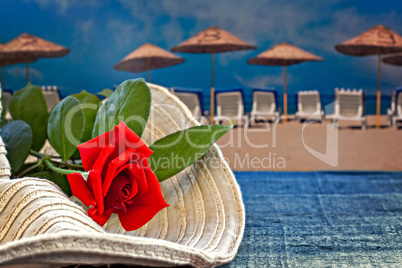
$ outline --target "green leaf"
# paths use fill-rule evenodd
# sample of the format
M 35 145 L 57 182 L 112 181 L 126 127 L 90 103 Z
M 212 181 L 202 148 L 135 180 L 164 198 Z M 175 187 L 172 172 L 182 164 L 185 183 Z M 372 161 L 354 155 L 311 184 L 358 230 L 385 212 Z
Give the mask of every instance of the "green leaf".
M 5 118 L 7 109 L 4 97 L 3 96 L 3 91 L 0 86 L 1 92 L 1 107 L 2 105 L 1 119 L 4 119 Z
M 37 164 L 37 162 L 27 162 L 25 161 L 23 165 L 17 170 L 14 172 L 12 172 L 16 175 L 18 175 L 25 170 L 32 167 L 33 166 Z M 25 177 L 29 176 L 30 173 L 36 172 L 36 170 L 40 167 L 36 167 L 38 168 L 35 168 L 24 173 L 22 177 Z
M 106 89 L 104 89 L 100 92 L 96 94 L 102 96 L 103 96 L 107 98 L 108 98 L 112 95 L 114 91 L 110 89 L 104 88 Z
M 93 138 L 113 129 L 114 126 L 119 124 L 121 120 L 140 137 L 145 127 L 149 115 L 151 103 L 151 94 L 149 88 L 143 79 L 135 79 L 131 80 L 127 80 L 117 87 L 113 94 L 108 99 L 100 108 L 97 114 L 92 134 Z
M 7 153 L 6 157 L 10 163 L 12 173 L 15 174 L 20 168 L 23 165 L 29 154 L 29 152 L 33 143 L 33 137 L 31 128 L 28 124 L 21 120 L 17 120 L 4 125 L 0 130 L 0 135 L 6 147 Z
M 84 113 L 80 103 L 75 97 L 70 96 L 65 98 L 53 108 L 50 114 L 48 126 L 48 135 L 49 141 L 55 150 L 65 162 L 72 156 L 76 149 L 76 145 L 79 144 L 84 132 Z
M 33 173 L 28 176 L 32 177 L 36 177 L 45 179 L 49 180 L 53 182 L 60 187 L 63 192 L 68 196 L 72 196 L 72 192 L 68 181 L 66 175 L 60 174 L 56 172 L 52 171 L 42 171 L 34 173 Z
M 83 135 L 81 139 L 81 143 L 90 140 L 92 137 L 92 131 L 97 113 L 101 104 L 101 102 L 99 98 L 95 95 L 88 92 L 84 90 L 83 90 L 78 94 L 71 95 L 76 98 L 77 98 L 81 105 L 83 109 L 85 120 L 84 119 L 85 124 L 84 131 Z
M 29 84 L 24 88 L 19 90 L 12 95 L 9 106 L 9 110 L 14 120 L 23 120 L 30 126 L 32 130 L 33 140 L 32 149 L 39 151 L 42 147 L 45 142 L 46 138 L 46 129 L 48 117 L 48 110 L 45 99 L 43 95 L 42 91 L 39 87 Z
M 150 148 L 154 152 L 149 159 L 149 164 L 160 182 L 176 174 L 192 164 L 197 160 L 204 155 L 207 150 L 221 137 L 233 128 L 233 124 L 229 126 L 221 125 L 206 125 L 198 126 L 176 132 L 158 140 L 151 145 Z
M 0 127 L 4 126 L 4 125 L 8 124 L 8 120 L 4 118 L 1 118 L 0 121 Z

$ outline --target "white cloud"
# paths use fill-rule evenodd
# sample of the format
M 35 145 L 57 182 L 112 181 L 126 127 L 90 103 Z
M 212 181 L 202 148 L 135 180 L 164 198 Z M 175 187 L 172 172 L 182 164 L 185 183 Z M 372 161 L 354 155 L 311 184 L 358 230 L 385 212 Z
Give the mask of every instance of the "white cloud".
M 142 1 L 120 0 L 124 8 L 128 9 L 136 21 L 142 22 L 143 26 L 142 30 L 146 36 L 152 36 L 152 30 L 160 23 L 159 18 L 168 16 L 170 20 L 163 26 L 168 30 L 161 32 L 161 37 L 166 39 L 172 46 L 178 43 L 176 39 L 184 40 L 210 25 L 215 25 L 231 32 L 248 42 L 253 44 L 264 50 L 282 41 L 290 42 L 314 53 L 325 52 L 337 53 L 334 49 L 334 45 L 351 38 L 377 24 L 385 24 L 398 32 L 402 32 L 402 26 L 399 22 L 400 15 L 395 11 L 388 13 L 363 15 L 354 7 L 339 9 L 338 4 L 343 0 L 314 1 L 310 0 L 290 1 L 264 0 L 237 1 L 229 0 L 188 1 L 186 2 L 169 0 L 159 1 Z M 195 24 L 188 32 L 184 33 L 176 20 L 184 18 L 193 19 Z
M 237 74 L 234 75 L 235 78 L 242 86 L 250 88 L 259 88 L 277 86 L 283 86 L 283 75 L 282 73 L 278 75 L 260 75 L 260 74 L 245 78 Z M 287 82 L 289 83 L 294 82 L 293 76 L 289 75 L 287 77 Z
M 230 65 L 228 64 L 235 63 L 241 61 L 243 62 L 246 57 L 246 55 L 251 51 L 235 51 L 233 52 L 223 53 L 219 53 L 216 57 L 221 65 L 221 66 L 226 67 Z
M 107 29 L 111 32 L 113 33 L 112 36 L 115 42 L 117 50 L 118 49 L 124 49 L 130 47 L 128 46 L 132 44 L 132 41 L 138 39 L 138 35 L 141 35 L 141 33 L 134 31 L 136 30 L 133 24 L 131 23 L 127 23 L 117 19 L 112 19 L 107 22 Z
M 196 1 L 154 0 L 119 0 L 123 8 L 131 12 L 132 20 L 128 21 L 121 21 L 119 17 L 112 19 L 108 22 L 108 29 L 112 29 L 117 32 L 113 36 L 118 47 L 126 47 L 129 41 L 124 39 L 125 33 L 141 37 L 141 43 L 146 42 L 163 43 L 170 47 L 175 45 L 210 25 L 216 25 L 259 47 L 259 50 L 264 50 L 278 43 L 286 41 L 316 54 L 325 53 L 337 53 L 334 49 L 334 45 L 351 38 L 377 24 L 385 24 L 397 32 L 402 33 L 402 26 L 400 22 L 401 12 L 396 10 L 390 12 L 362 15 L 360 11 L 350 3 L 344 8 L 339 8 L 339 3 L 346 1 L 341 0 L 328 0 L 324 1 L 306 0 L 293 1 L 289 0 L 280 1 L 274 0 L 251 0 L 247 1 L 237 0 L 212 0 Z M 28 1 L 35 1 L 41 8 L 55 9 L 60 13 L 64 14 L 74 8 L 86 9 L 97 8 L 103 5 L 105 1 L 89 0 L 84 1 L 74 0 L 24 0 Z M 185 31 L 179 21 L 187 18 L 191 22 Z
M 93 18 L 87 20 L 77 24 L 77 26 L 82 35 L 82 40 L 83 38 L 84 43 L 88 44 L 90 41 L 90 36 L 91 30 L 92 30 L 94 25 Z
M 162 34 L 157 38 L 154 39 L 155 42 L 163 42 L 167 40 L 169 45 L 172 44 L 174 45 L 179 43 L 183 41 L 184 32 L 177 20 L 174 20 L 170 22 L 171 23 L 161 25 L 161 30 Z
M 24 0 L 27 2 L 34 2 L 39 6 L 42 8 L 52 9 L 50 10 L 56 11 L 60 14 L 64 14 L 70 9 L 74 7 L 81 7 L 86 8 L 86 9 L 100 6 L 102 3 L 102 1 L 92 0 L 81 1 L 79 0 Z
M 17 66 L 13 67 L 7 68 L 7 74 L 19 79 L 26 78 L 26 71 L 25 67 L 18 67 Z M 44 75 L 38 70 L 31 67 L 30 68 L 30 78 L 34 78 L 39 81 L 43 81 L 44 77 Z

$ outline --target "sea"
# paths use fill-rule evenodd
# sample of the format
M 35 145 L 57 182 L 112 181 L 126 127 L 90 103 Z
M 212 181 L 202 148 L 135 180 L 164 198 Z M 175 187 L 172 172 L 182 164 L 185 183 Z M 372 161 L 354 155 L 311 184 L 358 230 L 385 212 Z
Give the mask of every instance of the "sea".
M 320 94 L 321 101 L 322 107 L 326 114 L 334 114 L 334 108 L 335 94 Z M 369 115 L 376 114 L 377 95 L 365 95 L 365 112 Z M 288 94 L 288 99 L 287 104 L 288 110 L 288 114 L 295 114 L 297 110 L 297 101 L 296 94 Z M 391 95 L 385 94 L 381 96 L 381 114 L 387 114 L 387 109 L 389 109 L 391 104 Z M 252 108 L 253 99 L 252 98 L 252 93 L 248 94 L 244 94 L 245 110 L 247 112 L 251 112 Z M 203 94 L 204 110 L 209 110 L 210 104 L 210 95 L 209 93 Z M 283 114 L 283 110 L 283 95 L 278 92 L 278 106 Z
M 335 95 L 326 93 L 320 93 L 321 103 L 324 110 L 326 114 L 333 114 L 334 110 L 334 105 Z M 371 115 L 376 114 L 376 110 L 377 96 L 374 94 L 365 94 L 365 110 L 366 114 Z M 245 107 L 246 114 L 252 110 L 252 89 L 248 88 L 244 88 L 243 92 Z M 383 93 L 381 97 L 381 114 L 387 114 L 387 109 L 389 109 L 391 104 L 391 93 Z M 288 93 L 288 114 L 295 114 L 297 110 L 297 102 L 296 93 Z M 210 111 L 210 93 L 209 89 L 202 89 L 203 105 L 203 111 Z M 283 97 L 282 92 L 278 91 L 277 96 L 278 106 L 283 114 Z M 63 98 L 67 96 L 72 93 L 66 88 L 60 88 L 59 91 L 60 97 Z M 4 90 L 6 91 L 13 92 L 12 88 L 5 87 Z M 222 89 L 217 88 L 217 91 L 222 90 Z M 98 96 L 102 99 L 104 97 Z M 113 88 L 117 88 L 114 85 Z

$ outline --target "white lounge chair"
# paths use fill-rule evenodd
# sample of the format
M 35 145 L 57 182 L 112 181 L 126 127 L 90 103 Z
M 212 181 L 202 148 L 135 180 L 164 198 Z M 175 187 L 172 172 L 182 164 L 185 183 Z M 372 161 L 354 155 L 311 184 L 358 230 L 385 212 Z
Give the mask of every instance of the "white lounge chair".
M 202 123 L 209 123 L 208 119 L 203 115 L 202 102 L 202 91 L 200 90 L 189 89 L 187 90 L 183 89 L 173 88 L 171 90 L 173 94 L 177 96 L 189 109 L 193 115 L 195 119 Z
M 57 86 L 53 86 L 47 85 L 49 86 L 43 86 L 41 87 L 47 104 L 48 110 L 49 111 L 51 111 L 54 106 L 58 103 L 60 102 L 60 95 Z
M 241 91 L 225 91 L 223 92 L 216 92 L 215 94 L 216 98 L 217 110 L 216 116 L 214 118 L 214 123 L 221 123 L 221 121 L 227 121 L 231 122 L 235 118 L 235 124 L 239 125 L 243 125 L 247 122 L 248 118 L 245 114 L 244 109 L 244 105 L 242 93 Z
M 296 113 L 296 118 L 300 123 L 301 119 L 316 119 L 320 121 L 321 123 L 324 119 L 324 112 L 321 107 L 320 95 L 318 91 L 314 90 L 312 91 L 299 91 L 297 95 L 297 104 L 298 110 Z
M 367 122 L 365 114 L 365 109 L 364 94 L 363 90 L 359 90 L 353 89 L 354 90 L 346 89 L 348 90 L 335 88 L 335 112 L 333 117 L 333 122 L 336 123 L 340 120 L 356 121 L 360 121 L 362 124 L 362 129 L 367 129 Z
M 202 115 L 201 112 L 201 108 L 198 96 L 194 93 L 182 92 L 174 92 L 174 93 L 189 109 L 192 113 L 195 118 L 199 117 Z
M 253 89 L 253 105 L 252 110 L 250 116 L 250 124 L 251 124 L 260 118 L 266 118 L 268 117 L 273 118 L 274 121 L 280 120 L 280 112 L 277 105 L 277 98 L 275 90 L 267 89 Z
M 398 121 L 402 121 L 402 88 L 400 88 L 394 91 L 393 90 L 391 101 L 391 109 L 387 109 L 389 110 L 387 112 L 389 117 L 390 123 L 390 125 L 396 128 L 398 127 L 397 124 Z
M 396 90 L 393 90 L 391 94 L 391 106 L 388 110 L 387 108 L 387 113 L 388 115 L 392 115 L 394 113 L 395 109 L 395 104 L 396 94 Z

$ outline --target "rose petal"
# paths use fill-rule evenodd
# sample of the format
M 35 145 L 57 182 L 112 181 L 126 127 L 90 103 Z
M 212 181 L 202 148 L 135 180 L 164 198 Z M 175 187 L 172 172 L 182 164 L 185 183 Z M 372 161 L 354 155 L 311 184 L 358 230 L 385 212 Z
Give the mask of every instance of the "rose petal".
M 133 149 L 127 149 L 126 151 L 117 157 L 107 164 L 107 172 L 105 177 L 104 175 L 103 188 L 103 192 L 105 196 L 108 192 L 111 184 L 116 175 L 116 171 L 129 160 L 130 160 L 131 155 L 136 151 Z
M 148 181 L 149 189 L 148 194 L 140 198 L 134 197 L 135 201 L 131 204 L 126 206 L 126 212 L 117 212 L 120 221 L 124 229 L 127 231 L 135 230 L 146 224 L 148 222 L 161 210 L 169 205 L 165 201 L 162 194 L 160 187 L 159 181 L 157 179 L 155 174 L 149 168 L 143 171 L 145 171 Z
M 96 204 L 99 214 L 102 214 L 104 211 L 104 204 L 103 200 L 104 196 L 102 192 L 102 179 L 100 175 L 97 171 L 91 170 L 89 173 L 88 179 L 88 183 L 90 183 L 92 187 L 93 194 L 95 198 Z
M 139 166 L 135 164 L 131 163 L 130 164 L 126 164 L 122 166 L 117 170 L 116 174 L 118 174 L 121 172 L 125 171 L 130 178 L 133 187 L 132 190 L 130 197 L 127 198 L 128 200 L 133 198 L 138 192 L 142 193 L 143 192 L 148 192 L 148 183 L 145 176 L 144 170 Z
M 138 191 L 137 195 L 139 199 L 140 198 L 148 193 L 149 189 L 148 179 L 147 178 L 143 168 L 141 166 L 134 164 L 132 164 L 132 166 L 130 170 L 131 175 L 135 177 L 138 185 Z
M 133 131 L 122 121 L 120 121 L 120 123 L 116 128 L 115 144 L 119 144 L 124 143 L 125 147 L 128 148 L 135 149 L 140 152 L 148 159 L 153 152 L 141 139 L 137 134 Z
M 127 198 L 128 200 L 135 196 L 138 193 L 139 187 L 137 180 L 133 177 L 132 176 L 132 175 L 129 171 L 128 174 L 130 177 L 132 181 L 131 184 L 131 195 Z
M 74 173 L 66 175 L 69 182 L 72 192 L 72 194 L 82 201 L 87 207 L 91 206 L 95 206 L 96 204 L 94 197 L 91 191 L 88 189 L 87 184 L 83 177 L 80 173 Z
M 104 133 L 99 136 L 77 146 L 81 156 L 83 166 L 86 171 L 92 170 L 92 168 L 94 164 L 100 155 L 103 148 L 109 146 L 114 146 L 113 143 L 113 131 L 109 131 Z
M 110 217 L 113 212 L 114 211 L 110 210 L 105 211 L 101 214 L 99 214 L 99 212 L 96 207 L 91 207 L 87 212 L 89 217 L 91 218 L 97 223 L 102 226 L 108 221 Z
M 111 145 L 107 145 L 106 147 L 102 148 L 97 160 L 95 162 L 92 167 L 92 170 L 94 170 L 98 171 L 101 175 L 103 178 L 106 169 L 103 167 L 108 164 L 111 160 L 109 160 L 110 157 L 113 153 L 115 149 L 115 146 Z
M 111 209 L 115 211 L 125 211 L 126 207 L 123 200 L 122 199 L 122 190 L 124 186 L 131 183 L 131 180 L 128 175 L 126 175 L 124 171 L 123 173 L 116 176 L 111 184 L 110 189 L 105 197 L 104 201 L 106 210 Z

